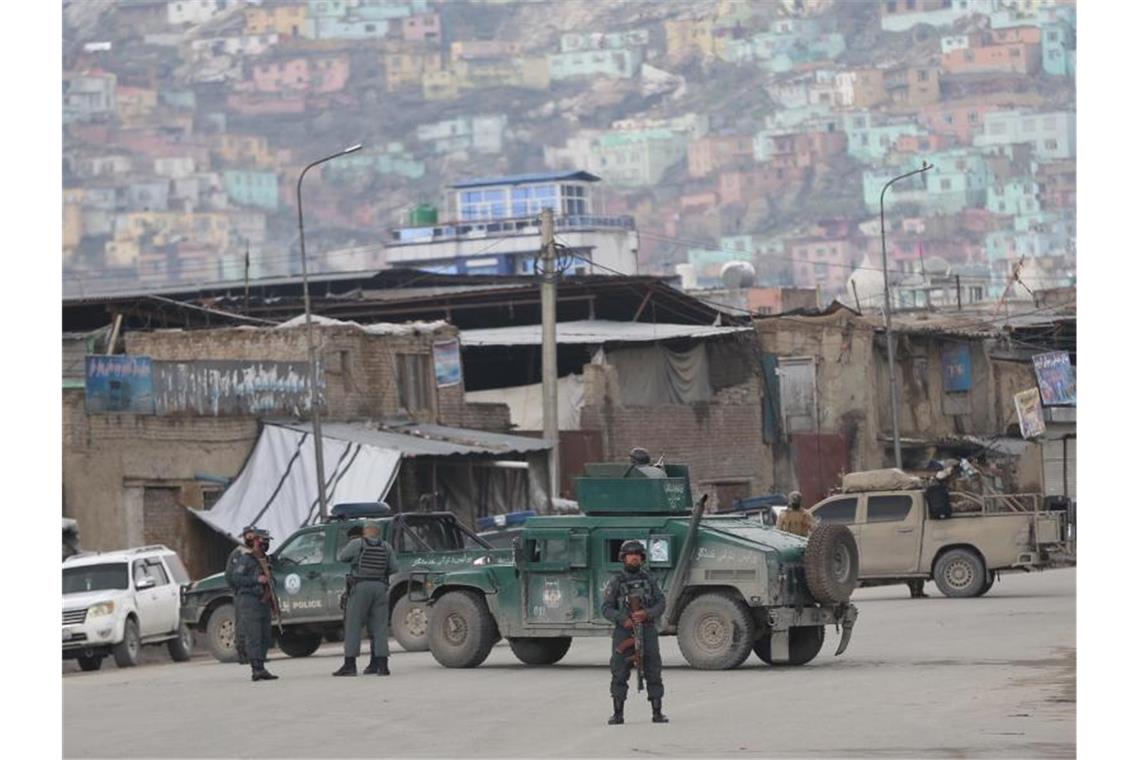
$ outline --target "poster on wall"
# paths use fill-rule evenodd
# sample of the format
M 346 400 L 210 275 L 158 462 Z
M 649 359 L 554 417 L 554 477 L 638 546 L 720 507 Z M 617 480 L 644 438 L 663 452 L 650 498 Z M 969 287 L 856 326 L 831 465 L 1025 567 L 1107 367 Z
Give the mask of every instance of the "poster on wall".
M 972 385 L 972 365 L 969 345 L 962 345 L 947 348 L 942 351 L 943 392 L 966 392 L 970 390 Z
M 151 414 L 155 412 L 153 385 L 152 363 L 150 357 L 117 355 L 98 356 L 89 354 L 85 359 L 85 404 L 87 413 L 122 413 Z
M 1034 355 L 1033 362 L 1042 403 L 1046 406 L 1076 405 L 1075 374 L 1070 362 L 1069 354 L 1065 352 L 1052 352 Z
M 436 382 L 438 387 L 443 387 L 455 385 L 461 382 L 462 375 L 460 359 L 460 347 L 458 339 L 444 342 L 437 342 L 433 344 L 433 353 Z
M 1046 430 L 1041 401 L 1041 397 L 1036 387 L 1014 394 L 1014 401 L 1018 415 L 1021 434 L 1024 439 L 1030 439 L 1044 434 Z

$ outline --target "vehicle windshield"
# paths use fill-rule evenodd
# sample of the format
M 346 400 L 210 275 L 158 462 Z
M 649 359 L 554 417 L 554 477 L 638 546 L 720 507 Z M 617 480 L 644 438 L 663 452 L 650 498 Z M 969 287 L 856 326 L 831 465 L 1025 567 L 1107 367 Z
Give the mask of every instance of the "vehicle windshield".
M 63 591 L 64 595 L 112 589 L 125 590 L 129 588 L 129 581 L 126 562 L 118 562 L 67 568 L 63 568 Z

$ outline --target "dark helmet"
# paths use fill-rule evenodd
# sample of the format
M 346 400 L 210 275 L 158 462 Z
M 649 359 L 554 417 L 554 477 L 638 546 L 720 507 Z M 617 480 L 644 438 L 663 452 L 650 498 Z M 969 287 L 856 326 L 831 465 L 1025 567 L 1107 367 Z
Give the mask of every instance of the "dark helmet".
M 634 540 L 626 540 L 621 546 L 619 552 L 619 560 L 623 561 L 626 556 L 630 554 L 639 554 L 644 562 L 647 555 L 644 547 L 641 542 Z
M 651 458 L 649 452 L 643 448 L 635 447 L 630 452 L 630 459 L 632 464 L 637 465 L 651 465 Z
M 250 534 L 262 539 L 267 545 L 272 539 L 270 533 L 265 529 L 250 525 L 242 529 L 241 535 L 243 539 Z
M 788 505 L 793 508 L 798 508 L 802 506 L 802 494 L 798 491 L 791 491 L 788 496 Z

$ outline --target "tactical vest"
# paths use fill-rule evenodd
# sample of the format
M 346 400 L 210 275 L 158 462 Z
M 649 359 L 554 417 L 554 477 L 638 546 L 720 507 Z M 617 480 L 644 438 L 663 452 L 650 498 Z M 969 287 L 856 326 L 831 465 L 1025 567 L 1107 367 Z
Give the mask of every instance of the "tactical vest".
M 366 579 L 386 579 L 389 557 L 387 546 L 383 543 L 373 545 L 366 541 L 362 541 L 363 547 L 354 570 L 354 574 L 357 578 Z
M 629 609 L 629 596 L 639 596 L 644 607 L 651 606 L 652 585 L 650 579 L 644 575 L 640 575 L 629 578 L 624 574 L 618 578 L 618 600 L 623 609 Z

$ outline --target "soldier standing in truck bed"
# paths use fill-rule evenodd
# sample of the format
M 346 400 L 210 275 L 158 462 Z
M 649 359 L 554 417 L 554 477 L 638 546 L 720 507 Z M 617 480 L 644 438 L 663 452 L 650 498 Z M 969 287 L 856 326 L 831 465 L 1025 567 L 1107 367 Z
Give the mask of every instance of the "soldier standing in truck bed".
M 367 623 L 371 639 L 370 662 L 363 673 L 389 676 L 388 609 L 389 576 L 395 571 L 394 553 L 391 546 L 380 537 L 380 524 L 370 520 L 365 523 L 361 538 L 353 538 L 337 554 L 338 561 L 351 563 L 352 589 L 348 596 L 345 614 L 344 665 L 332 674 L 338 676 L 353 676 L 357 674 L 356 659 L 360 652 L 362 627 Z
M 807 537 L 815 525 L 815 519 L 802 509 L 802 495 L 797 491 L 792 491 L 789 495 L 789 505 L 778 517 L 776 527 L 779 530 Z
M 615 624 L 611 662 L 611 692 L 614 712 L 608 722 L 612 725 L 624 723 L 624 707 L 632 665 L 630 657 L 618 650 L 619 646 L 632 635 L 635 623 L 643 624 L 644 637 L 643 664 L 654 723 L 666 723 L 668 719 L 662 712 L 662 700 L 664 692 L 659 641 L 656 623 L 665 611 L 665 598 L 658 584 L 643 567 L 646 557 L 645 548 L 639 541 L 629 540 L 621 544 L 619 557 L 623 564 L 623 570 L 609 580 L 605 588 L 602 612 L 604 617 Z M 639 597 L 642 601 L 641 609 L 632 611 L 630 597 Z

